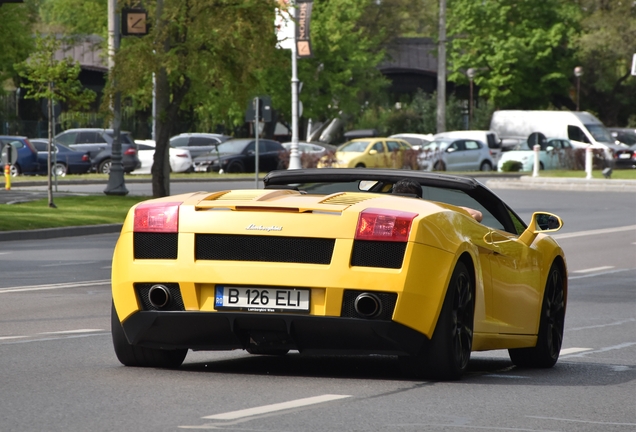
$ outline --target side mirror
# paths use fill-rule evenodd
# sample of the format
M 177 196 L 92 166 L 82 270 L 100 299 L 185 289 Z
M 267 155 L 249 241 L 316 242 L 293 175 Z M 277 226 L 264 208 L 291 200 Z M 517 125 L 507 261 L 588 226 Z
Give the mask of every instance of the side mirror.
M 554 149 L 554 147 L 552 146 L 547 146 L 546 149 L 547 152 L 552 152 Z
M 561 229 L 563 225 L 561 218 L 556 215 L 549 213 L 537 212 L 533 213 L 531 221 L 527 229 L 523 232 L 519 238 L 521 242 L 525 243 L 526 245 L 530 246 L 539 233 L 544 233 L 555 232 Z
M 447 153 L 451 153 L 456 151 L 456 148 L 452 147 L 450 147 L 445 150 Z
M 378 153 L 377 150 L 373 149 L 369 151 L 369 154 L 372 155 L 376 155 Z

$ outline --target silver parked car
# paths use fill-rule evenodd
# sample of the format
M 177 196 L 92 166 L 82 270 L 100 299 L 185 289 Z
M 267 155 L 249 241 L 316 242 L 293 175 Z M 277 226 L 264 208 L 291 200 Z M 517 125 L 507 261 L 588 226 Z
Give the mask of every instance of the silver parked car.
M 418 159 L 420 169 L 431 171 L 473 171 L 477 170 L 484 171 L 491 171 L 494 166 L 494 162 L 491 156 L 488 146 L 477 140 L 460 138 L 456 139 L 448 138 L 438 138 L 422 147 Z

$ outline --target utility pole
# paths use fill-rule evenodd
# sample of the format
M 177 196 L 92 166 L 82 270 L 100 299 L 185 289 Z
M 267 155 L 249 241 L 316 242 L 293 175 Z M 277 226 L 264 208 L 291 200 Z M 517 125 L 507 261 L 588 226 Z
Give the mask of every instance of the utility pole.
M 115 91 L 112 102 L 112 112 L 113 116 L 112 121 L 113 136 L 111 165 L 107 187 L 103 192 L 107 195 L 127 195 L 129 191 L 125 188 L 124 173 L 122 161 L 121 140 L 121 95 L 119 91 Z M 117 14 L 117 0 L 108 0 L 108 62 L 111 85 L 115 84 L 113 78 L 114 59 L 115 53 L 119 50 L 120 40 L 120 25 L 119 18 Z
M 438 49 L 437 91 L 437 133 L 446 132 L 446 46 L 446 0 L 439 0 L 439 16 Z
M 299 138 L 298 135 L 298 121 L 299 117 L 298 108 L 298 90 L 297 63 L 296 27 L 296 2 L 292 0 L 289 5 L 289 13 L 291 18 L 292 34 L 292 46 L 291 50 L 292 70 L 291 86 L 292 106 L 292 133 L 289 165 L 288 169 L 298 169 L 302 168 L 298 147 Z

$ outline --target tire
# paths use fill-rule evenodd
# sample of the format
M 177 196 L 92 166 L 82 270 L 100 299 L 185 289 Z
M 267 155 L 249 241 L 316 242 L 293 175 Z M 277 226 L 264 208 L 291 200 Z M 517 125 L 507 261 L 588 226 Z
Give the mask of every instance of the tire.
M 437 161 L 433 166 L 433 171 L 445 171 L 446 169 L 445 164 L 441 161 Z
M 244 172 L 244 170 L 243 165 L 239 162 L 231 162 L 226 171 L 228 173 L 240 173 Z
M 21 170 L 19 166 L 20 165 L 12 164 L 10 167 L 10 176 L 12 177 L 16 177 L 21 174 Z
M 483 161 L 480 166 L 480 171 L 492 171 L 493 168 L 492 167 L 491 163 L 487 161 Z
M 360 163 L 356 165 L 355 168 L 366 168 L 366 166 L 364 164 Z
M 53 175 L 55 175 L 59 177 L 63 177 L 66 176 L 67 172 L 67 166 L 62 163 L 57 163 L 52 166 L 52 170 Z
M 132 345 L 128 343 L 122 327 L 113 304 L 111 312 L 111 330 L 113 343 L 115 352 L 118 359 L 123 365 L 137 367 L 178 368 L 183 362 L 187 354 L 187 349 L 168 350 L 156 349 Z
M 268 355 L 281 356 L 285 355 L 290 351 L 287 349 L 278 348 L 260 347 L 252 345 L 245 349 L 249 354 L 256 355 Z
M 509 349 L 509 355 L 513 363 L 518 367 L 537 368 L 549 368 L 556 365 L 562 345 L 564 330 L 565 307 L 566 305 L 563 273 L 555 262 L 550 269 L 542 303 L 540 320 L 536 346 L 531 348 L 525 348 Z
M 433 336 L 425 352 L 415 355 L 400 357 L 400 363 L 406 373 L 417 378 L 423 377 L 438 380 L 459 380 L 467 368 L 471 353 L 474 321 L 474 289 L 471 275 L 467 267 L 463 262 L 459 261 L 454 269 Z
M 109 174 L 111 169 L 112 163 L 111 159 L 105 159 L 99 164 L 97 172 L 103 174 Z

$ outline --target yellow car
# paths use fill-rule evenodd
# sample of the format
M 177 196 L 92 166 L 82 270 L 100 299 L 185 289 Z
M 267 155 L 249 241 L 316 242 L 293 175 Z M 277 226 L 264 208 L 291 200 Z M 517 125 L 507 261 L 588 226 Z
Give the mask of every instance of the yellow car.
M 412 148 L 410 144 L 403 140 L 395 138 L 363 138 L 351 140 L 337 148 L 335 155 L 328 155 L 322 158 L 318 164 L 319 168 L 329 167 L 338 168 L 401 168 L 410 165 L 405 159 L 405 153 Z
M 376 354 L 397 355 L 406 374 L 440 379 L 459 379 L 467 367 L 472 351 L 507 349 L 514 364 L 529 367 L 552 367 L 557 361 L 562 343 L 567 293 L 567 268 L 563 250 L 549 234 L 562 228 L 560 217 L 544 212 L 534 213 L 528 226 L 488 188 L 471 178 L 407 170 L 325 169 L 273 171 L 265 177 L 265 189 L 198 192 L 145 201 L 131 208 L 115 248 L 112 266 L 112 333 L 115 352 L 124 366 L 179 367 L 190 350 L 246 350 L 252 354 L 282 355 L 293 349 L 305 354 Z M 421 186 L 421 197 L 393 193 L 395 183 L 408 178 Z

